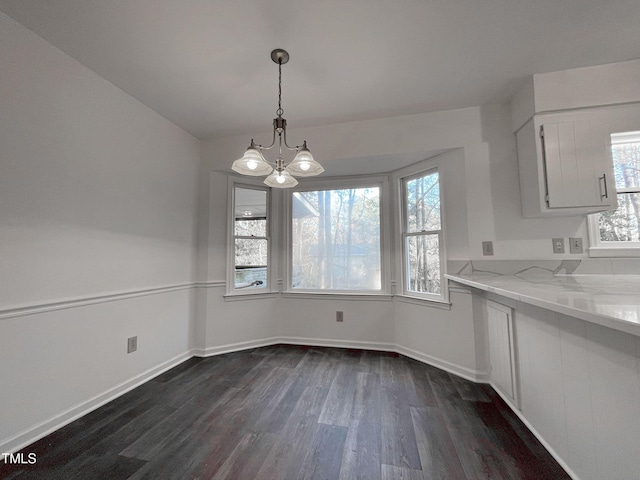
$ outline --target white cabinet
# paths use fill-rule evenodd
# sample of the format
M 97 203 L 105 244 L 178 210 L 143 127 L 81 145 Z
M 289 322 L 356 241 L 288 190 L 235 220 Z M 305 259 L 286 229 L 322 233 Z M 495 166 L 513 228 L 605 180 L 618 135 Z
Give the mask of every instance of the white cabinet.
M 610 149 L 609 116 L 605 110 L 596 110 L 535 115 L 516 134 L 523 217 L 537 217 L 551 215 L 581 215 L 618 208 Z
M 512 308 L 487 300 L 487 307 L 490 373 L 491 382 L 493 386 L 512 401 L 516 407 L 519 407 L 518 399 L 517 374 L 513 324 L 513 312 Z

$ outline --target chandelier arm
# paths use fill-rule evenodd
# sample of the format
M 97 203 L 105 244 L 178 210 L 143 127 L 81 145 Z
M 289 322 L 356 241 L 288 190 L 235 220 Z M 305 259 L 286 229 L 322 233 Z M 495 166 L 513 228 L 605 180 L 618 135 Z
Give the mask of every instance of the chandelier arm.
M 252 141 L 252 145 L 257 148 L 261 150 L 267 150 L 271 149 L 275 145 L 276 139 L 276 130 L 274 127 L 273 134 L 272 142 L 270 145 L 266 146 L 261 145 L 253 143 L 253 138 Z

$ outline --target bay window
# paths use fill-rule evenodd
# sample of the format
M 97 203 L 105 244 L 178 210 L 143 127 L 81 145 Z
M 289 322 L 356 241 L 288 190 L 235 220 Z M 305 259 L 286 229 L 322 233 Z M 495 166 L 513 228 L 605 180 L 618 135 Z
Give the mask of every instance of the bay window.
M 237 295 L 281 292 L 287 294 L 332 294 L 360 296 L 377 296 L 388 301 L 391 293 L 422 300 L 446 303 L 448 298 L 444 280 L 444 234 L 439 170 L 440 163 L 431 161 L 419 163 L 384 176 L 348 177 L 302 182 L 294 189 L 275 190 L 232 179 L 230 183 L 229 266 L 227 294 Z M 270 205 L 279 213 L 274 227 L 270 219 Z M 389 182 L 394 179 L 394 196 L 389 195 Z

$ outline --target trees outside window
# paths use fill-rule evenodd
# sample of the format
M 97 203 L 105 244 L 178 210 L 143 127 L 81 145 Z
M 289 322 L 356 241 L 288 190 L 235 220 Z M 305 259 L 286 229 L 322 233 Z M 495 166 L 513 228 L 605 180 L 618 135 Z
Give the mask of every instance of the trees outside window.
M 640 131 L 612 135 L 612 145 L 611 150 L 613 162 L 618 202 L 618 209 L 598 214 L 598 224 L 601 242 L 640 242 Z
M 438 171 L 432 171 L 403 179 L 404 215 L 403 221 L 404 225 L 403 237 L 404 245 L 404 289 L 406 294 L 423 296 L 442 297 L 443 293 L 442 284 L 442 270 L 441 265 L 443 261 L 442 248 L 443 244 L 442 233 L 441 208 L 439 180 Z
M 603 212 L 589 216 L 589 232 L 591 241 L 590 256 L 606 256 L 610 257 L 623 256 L 640 256 L 640 130 L 631 132 L 617 133 L 611 135 L 611 155 L 613 162 L 618 208 L 614 210 Z
M 292 224 L 291 234 L 292 244 L 291 256 L 292 262 L 291 288 L 305 290 L 323 290 L 346 291 L 381 290 L 381 245 L 380 186 L 371 187 L 302 191 L 293 193 Z

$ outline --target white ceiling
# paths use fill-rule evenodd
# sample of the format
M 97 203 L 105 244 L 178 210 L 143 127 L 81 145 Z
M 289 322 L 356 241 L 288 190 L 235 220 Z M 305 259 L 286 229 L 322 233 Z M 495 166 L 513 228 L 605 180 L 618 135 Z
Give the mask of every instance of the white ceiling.
M 288 49 L 292 59 L 283 68 L 283 107 L 290 127 L 302 127 L 464 107 L 504 101 L 521 85 L 526 75 L 640 58 L 640 0 L 167 0 L 0 0 L 1 10 L 182 128 L 202 139 L 269 130 L 277 105 L 277 66 L 269 59 L 272 48 Z

